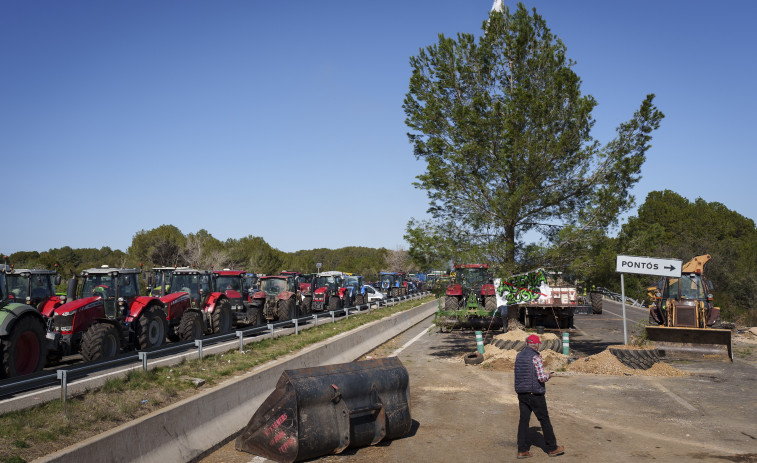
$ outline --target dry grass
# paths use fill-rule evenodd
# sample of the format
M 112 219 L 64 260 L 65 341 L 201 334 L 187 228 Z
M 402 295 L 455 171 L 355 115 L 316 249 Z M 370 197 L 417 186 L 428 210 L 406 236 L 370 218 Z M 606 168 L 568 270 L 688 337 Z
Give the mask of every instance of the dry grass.
M 354 314 L 345 320 L 324 324 L 302 331 L 297 336 L 291 335 L 248 344 L 245 351 L 231 350 L 222 354 L 206 356 L 201 360 L 191 360 L 169 367 L 156 368 L 145 373 L 140 370 L 131 371 L 124 379 L 111 379 L 100 388 L 69 398 L 64 405 L 58 400 L 27 409 L 0 415 L 0 463 L 17 463 L 41 457 L 145 415 L 195 394 L 198 389 L 188 378 L 199 378 L 206 382 L 199 390 L 213 386 L 235 375 L 244 374 L 256 366 L 362 325 L 411 308 L 434 299 L 430 296 L 424 299 L 404 302 L 391 307 L 385 307 L 368 313 Z

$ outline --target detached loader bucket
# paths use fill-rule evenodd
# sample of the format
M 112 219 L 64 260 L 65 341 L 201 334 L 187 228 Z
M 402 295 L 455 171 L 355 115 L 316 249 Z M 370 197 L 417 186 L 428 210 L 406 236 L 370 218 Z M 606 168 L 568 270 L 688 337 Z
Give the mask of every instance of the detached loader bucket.
M 646 326 L 647 339 L 661 344 L 657 345 L 664 357 L 679 357 L 686 358 L 719 355 L 727 354 L 728 358 L 732 361 L 733 357 L 731 337 L 731 331 L 726 329 L 694 328 L 654 326 Z
M 236 449 L 248 452 L 282 463 L 288 463 L 340 452 L 349 447 L 359 447 L 376 444 L 382 440 L 398 438 L 408 434 L 411 427 L 409 395 L 409 377 L 407 371 L 397 358 L 387 358 L 286 371 L 282 374 L 275 389 L 261 405 L 236 441 Z

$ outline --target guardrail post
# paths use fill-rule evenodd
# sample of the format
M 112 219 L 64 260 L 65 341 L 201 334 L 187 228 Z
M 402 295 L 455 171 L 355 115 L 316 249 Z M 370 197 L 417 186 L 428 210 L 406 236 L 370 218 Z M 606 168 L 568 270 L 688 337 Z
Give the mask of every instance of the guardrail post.
M 295 333 L 297 336 L 298 332 L 298 319 L 295 318 L 294 321 Z
M 318 325 L 318 314 L 313 314 L 315 326 L 317 327 Z
M 335 323 L 335 316 L 334 311 L 330 311 L 332 322 L 333 323 Z
M 244 333 L 243 331 L 235 331 L 236 335 L 239 339 L 239 351 L 242 352 L 244 351 L 244 347 L 243 343 Z
M 61 400 L 64 405 L 66 401 L 67 391 L 67 370 L 57 370 L 57 377 L 61 382 Z
M 196 339 L 195 342 L 195 346 L 198 347 L 199 360 L 203 358 L 203 340 L 201 339 Z
M 345 319 L 348 319 L 349 314 L 349 310 L 348 308 L 344 308 L 345 315 Z
M 148 352 L 138 352 L 138 357 L 141 362 L 142 362 L 143 370 L 146 374 L 148 370 L 147 362 L 148 356 Z
M 274 328 L 273 324 L 267 324 L 267 328 L 270 330 L 271 334 L 271 339 L 273 339 L 275 338 L 274 333 Z

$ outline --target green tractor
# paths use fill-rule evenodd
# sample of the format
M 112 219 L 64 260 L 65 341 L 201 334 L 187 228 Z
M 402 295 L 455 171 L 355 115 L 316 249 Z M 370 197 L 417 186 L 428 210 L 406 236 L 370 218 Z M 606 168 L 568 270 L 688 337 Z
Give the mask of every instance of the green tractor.
M 5 268 L 0 273 L 0 379 L 28 374 L 41 370 L 45 365 L 47 353 L 47 347 L 45 323 L 42 316 L 36 308 L 26 304 L 12 301 L 7 295 L 6 275 Z

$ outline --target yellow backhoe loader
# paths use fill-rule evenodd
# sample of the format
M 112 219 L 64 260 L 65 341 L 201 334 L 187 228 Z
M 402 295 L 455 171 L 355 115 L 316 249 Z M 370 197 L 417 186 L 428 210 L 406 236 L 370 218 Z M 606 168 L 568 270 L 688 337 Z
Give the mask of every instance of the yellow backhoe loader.
M 663 344 L 664 350 L 673 354 L 690 354 L 694 356 L 705 357 L 723 354 L 724 346 L 730 361 L 733 357 L 730 330 L 721 329 L 720 308 L 714 306 L 712 295 L 712 283 L 704 276 L 704 266 L 712 257 L 709 254 L 695 257 L 683 265 L 681 278 L 667 277 L 662 278 L 655 287 L 647 288 L 650 296 L 649 324 L 646 328 L 647 340 Z

